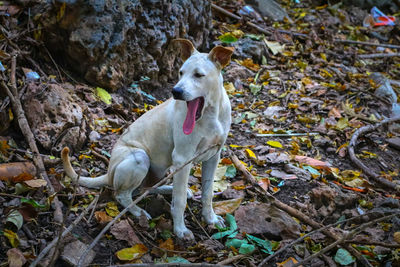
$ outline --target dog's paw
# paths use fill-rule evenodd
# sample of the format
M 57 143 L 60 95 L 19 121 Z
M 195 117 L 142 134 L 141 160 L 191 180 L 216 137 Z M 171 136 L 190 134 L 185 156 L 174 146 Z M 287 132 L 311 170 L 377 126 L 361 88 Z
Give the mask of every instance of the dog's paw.
M 193 197 L 193 193 L 191 189 L 189 188 L 187 188 L 187 199 L 192 199 Z
M 203 217 L 204 219 L 207 224 L 213 225 L 217 225 L 219 227 L 223 228 L 225 227 L 225 223 L 223 218 L 221 216 L 217 215 L 214 213 L 209 213 L 211 214 L 203 215 Z
M 174 229 L 174 232 L 178 238 L 184 241 L 189 242 L 194 241 L 194 236 L 192 232 L 188 229 L 185 226 L 184 228 L 178 229 Z

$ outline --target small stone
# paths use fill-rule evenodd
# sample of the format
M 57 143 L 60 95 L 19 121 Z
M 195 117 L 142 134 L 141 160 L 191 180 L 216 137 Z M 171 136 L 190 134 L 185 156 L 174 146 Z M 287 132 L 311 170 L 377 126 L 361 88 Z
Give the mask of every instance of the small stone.
M 78 240 L 71 243 L 70 243 L 65 246 L 61 256 L 62 260 L 63 260 L 67 263 L 72 266 L 77 266 L 80 257 L 87 248 L 88 246 L 80 241 Z M 90 250 L 85 259 L 83 263 L 83 266 L 88 266 L 93 260 L 96 254 L 93 250 Z
M 295 166 L 292 164 L 285 164 L 284 169 L 286 172 L 294 174 L 300 179 L 308 181 L 311 180 L 312 176 L 311 175 L 308 171 L 305 170 Z
M 392 138 L 385 140 L 390 144 L 388 145 L 396 149 L 400 150 L 400 137 L 394 137 L 396 138 Z
M 101 137 L 101 135 L 96 131 L 91 131 L 90 135 L 89 133 L 89 138 L 91 142 L 95 142 L 98 141 Z

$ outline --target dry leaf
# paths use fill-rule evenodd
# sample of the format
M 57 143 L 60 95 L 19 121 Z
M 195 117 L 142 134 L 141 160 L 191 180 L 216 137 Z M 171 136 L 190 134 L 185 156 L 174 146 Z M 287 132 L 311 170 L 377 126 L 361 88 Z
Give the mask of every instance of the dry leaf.
M 213 202 L 213 204 L 214 212 L 219 215 L 224 215 L 228 213 L 233 213 L 240 205 L 243 199 L 244 198 L 238 198 L 236 199 L 232 199 L 223 201 Z
M 48 185 L 47 184 L 47 182 L 43 179 L 32 179 L 34 180 L 30 180 L 24 181 L 25 184 L 29 186 L 34 188 L 38 188 L 44 186 Z

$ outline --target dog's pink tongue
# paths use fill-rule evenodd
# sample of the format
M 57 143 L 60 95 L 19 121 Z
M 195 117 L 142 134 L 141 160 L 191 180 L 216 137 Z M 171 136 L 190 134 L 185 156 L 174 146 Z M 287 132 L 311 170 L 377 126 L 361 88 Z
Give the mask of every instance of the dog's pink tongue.
M 184 134 L 188 135 L 191 134 L 195 126 L 196 113 L 199 105 L 200 99 L 201 98 L 198 98 L 191 101 L 187 101 L 187 114 L 185 120 L 183 124 L 183 130 Z

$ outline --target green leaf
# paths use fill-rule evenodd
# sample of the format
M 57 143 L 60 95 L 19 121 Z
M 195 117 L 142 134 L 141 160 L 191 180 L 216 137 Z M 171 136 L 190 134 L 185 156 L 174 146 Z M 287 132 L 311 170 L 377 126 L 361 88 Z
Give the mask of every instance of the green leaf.
M 312 167 L 307 165 L 302 166 L 303 169 L 309 171 L 314 177 L 314 175 L 316 176 L 320 176 L 321 174 L 319 171 Z
M 229 228 L 232 230 L 237 230 L 238 227 L 237 226 L 234 216 L 230 214 L 226 214 L 226 218 L 225 218 L 228 224 L 229 224 Z
M 257 40 L 258 41 L 263 39 L 264 37 L 264 35 L 263 34 L 259 35 L 253 34 L 245 34 L 245 37 L 248 37 L 254 40 Z
M 229 44 L 237 41 L 238 40 L 231 32 L 227 32 L 229 33 L 226 33 L 218 37 L 218 38 L 221 42 Z
M 233 247 L 237 249 L 238 249 L 244 244 L 248 244 L 248 241 L 245 239 L 239 240 L 241 239 L 228 239 L 225 244 L 226 247 L 231 248 L 229 247 Z
M 346 250 L 341 248 L 339 249 L 338 249 L 334 258 L 335 262 L 336 262 L 341 265 L 348 265 L 353 263 L 354 261 L 355 263 L 355 258 Z
M 272 245 L 270 241 L 268 240 L 264 240 L 248 234 L 246 234 L 246 236 L 249 240 L 254 242 L 260 247 L 264 250 L 261 250 L 268 254 L 272 254 Z
M 48 208 L 48 206 L 47 205 L 41 204 L 36 201 L 32 199 L 22 198 L 21 201 L 21 203 L 27 203 L 31 205 L 35 208 L 44 209 Z
M 234 230 L 227 230 L 229 231 L 220 232 L 216 233 L 211 236 L 211 238 L 216 239 L 221 239 L 221 238 L 226 236 L 229 235 L 235 234 L 236 236 L 237 232 Z
M 263 86 L 264 85 L 253 84 L 255 83 L 250 83 L 249 86 L 251 93 L 253 93 L 255 95 L 260 91 L 262 90 Z
M 24 184 L 20 183 L 17 183 L 15 186 L 15 194 L 17 195 L 21 195 L 23 193 L 28 191 L 32 189 L 32 188 L 29 187 Z
M 164 240 L 166 240 L 172 237 L 172 234 L 170 230 L 165 229 L 165 230 L 162 231 L 161 236 Z
M 235 167 L 232 165 L 228 166 L 228 167 L 225 173 L 225 177 L 232 178 L 233 178 L 237 175 L 237 171 Z
M 182 263 L 189 264 L 191 263 L 187 260 L 181 257 L 177 256 L 172 256 L 174 257 L 167 257 L 166 260 L 167 263 Z
M 239 253 L 242 254 L 250 254 L 255 250 L 255 246 L 251 244 L 242 244 L 242 245 L 239 250 Z
M 18 230 L 22 227 L 23 223 L 23 217 L 19 211 L 18 210 L 14 210 L 10 213 L 9 213 L 6 219 L 6 222 L 9 222 L 13 224 L 17 227 Z
M 110 94 L 105 90 L 103 88 L 97 87 L 96 90 L 96 95 L 105 103 L 109 105 L 110 103 L 111 105 L 111 100 L 112 98 Z

